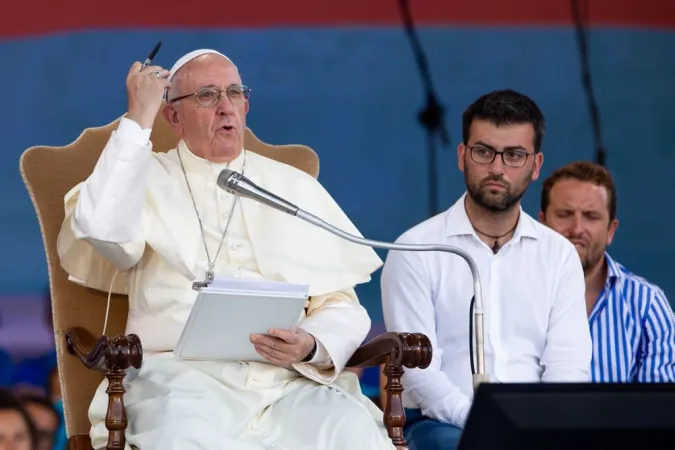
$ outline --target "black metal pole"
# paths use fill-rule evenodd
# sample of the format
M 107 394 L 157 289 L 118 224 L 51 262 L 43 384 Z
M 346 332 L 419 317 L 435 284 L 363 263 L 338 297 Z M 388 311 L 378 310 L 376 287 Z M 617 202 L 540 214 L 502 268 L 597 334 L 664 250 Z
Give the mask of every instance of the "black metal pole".
M 442 146 L 450 147 L 450 138 L 444 123 L 444 109 L 438 100 L 436 95 L 425 55 L 416 33 L 407 0 L 399 0 L 399 5 L 407 36 L 410 42 L 423 83 L 426 97 L 426 106 L 418 113 L 418 119 L 425 129 L 427 137 L 428 186 L 429 196 L 429 215 L 433 216 L 439 212 L 438 195 L 438 172 L 436 142 L 436 135 L 440 138 Z
M 578 0 L 571 0 L 572 11 L 576 30 L 577 44 L 579 52 L 580 62 L 582 73 L 582 82 L 586 95 L 591 121 L 595 151 L 595 161 L 603 167 L 606 163 L 606 151 L 603 145 L 602 141 L 600 121 L 598 108 L 593 89 L 588 60 L 588 54 L 586 36 L 586 30 L 581 13 Z

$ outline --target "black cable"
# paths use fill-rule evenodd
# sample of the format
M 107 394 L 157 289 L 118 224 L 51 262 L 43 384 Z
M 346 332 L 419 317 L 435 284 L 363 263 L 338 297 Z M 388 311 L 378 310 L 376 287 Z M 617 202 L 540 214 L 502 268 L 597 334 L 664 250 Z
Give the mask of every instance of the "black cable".
M 471 371 L 472 375 L 476 375 L 476 371 L 474 362 L 473 333 L 473 322 L 474 318 L 473 313 L 475 300 L 475 296 L 472 296 L 469 307 L 469 351 Z
M 442 146 L 450 147 L 450 137 L 443 120 L 444 109 L 437 99 L 433 85 L 426 57 L 418 38 L 413 22 L 408 0 L 399 0 L 399 5 L 407 36 L 411 46 L 424 86 L 426 98 L 426 106 L 418 113 L 418 119 L 426 130 L 427 134 L 428 161 L 429 207 L 430 217 L 438 213 L 437 174 L 435 135 L 439 135 Z
M 571 0 L 571 4 L 576 30 L 576 34 L 582 72 L 582 83 L 584 87 L 590 112 L 594 143 L 596 152 L 595 159 L 598 164 L 605 166 L 606 152 L 602 143 L 600 122 L 598 109 L 593 90 L 588 61 L 588 55 L 586 37 L 586 29 L 581 14 L 578 0 Z

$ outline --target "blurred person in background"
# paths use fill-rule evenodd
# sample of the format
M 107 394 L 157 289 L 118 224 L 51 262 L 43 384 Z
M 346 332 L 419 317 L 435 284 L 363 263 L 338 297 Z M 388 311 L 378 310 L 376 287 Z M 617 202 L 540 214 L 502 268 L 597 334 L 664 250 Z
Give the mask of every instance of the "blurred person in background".
M 557 169 L 544 181 L 541 198 L 540 221 L 569 239 L 574 245 L 582 261 L 586 287 L 585 295 L 586 307 L 593 343 L 593 356 L 591 366 L 591 379 L 595 382 L 675 382 L 675 322 L 672 309 L 663 291 L 657 286 L 630 271 L 611 257 L 606 249 L 612 242 L 619 224 L 617 217 L 617 197 L 615 185 L 611 175 L 603 166 L 590 162 L 578 161 Z
M 50 401 L 58 417 L 56 433 L 54 438 L 53 450 L 61 450 L 65 448 L 67 439 L 65 429 L 65 421 L 60 390 L 60 383 L 57 366 L 56 350 L 53 348 L 35 357 L 27 358 L 19 362 L 15 366 L 11 376 L 11 387 L 13 392 L 20 396 L 28 396 L 34 398 L 44 398 Z M 45 286 L 43 295 L 44 309 L 44 324 L 53 334 L 53 326 L 51 296 L 49 286 Z
M 35 426 L 26 410 L 10 391 L 5 389 L 0 389 L 0 450 L 38 450 Z
M 51 399 L 45 396 L 26 393 L 17 395 L 17 399 L 22 405 L 32 420 L 36 430 L 36 450 L 55 450 L 63 448 L 55 446 L 55 440 L 61 418 Z

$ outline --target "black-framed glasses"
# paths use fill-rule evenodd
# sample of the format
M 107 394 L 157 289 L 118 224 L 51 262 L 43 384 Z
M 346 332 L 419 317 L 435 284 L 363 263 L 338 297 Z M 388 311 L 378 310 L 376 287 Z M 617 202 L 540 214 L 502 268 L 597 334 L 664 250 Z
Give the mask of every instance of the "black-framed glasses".
M 190 97 L 194 96 L 200 106 L 209 108 L 217 105 L 220 100 L 223 92 L 225 93 L 230 102 L 235 106 L 240 105 L 249 99 L 251 90 L 250 88 L 244 85 L 233 85 L 224 90 L 214 87 L 207 87 L 201 88 L 196 92 L 174 98 L 168 102 L 171 103 Z
M 524 150 L 514 149 L 510 149 L 502 151 L 480 145 L 468 147 L 470 151 L 471 159 L 478 164 L 490 164 L 494 161 L 495 157 L 499 154 L 504 165 L 515 168 L 520 168 L 524 166 L 528 158 L 536 153 L 531 153 Z

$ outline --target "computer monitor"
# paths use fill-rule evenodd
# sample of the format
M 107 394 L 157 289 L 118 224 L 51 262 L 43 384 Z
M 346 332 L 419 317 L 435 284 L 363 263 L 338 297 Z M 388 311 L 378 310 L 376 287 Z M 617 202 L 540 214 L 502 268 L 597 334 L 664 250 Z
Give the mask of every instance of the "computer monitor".
M 534 383 L 530 384 L 483 384 L 478 388 L 457 450 L 648 450 L 675 449 L 675 384 L 666 383 L 638 384 L 575 383 L 567 384 Z

